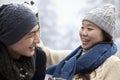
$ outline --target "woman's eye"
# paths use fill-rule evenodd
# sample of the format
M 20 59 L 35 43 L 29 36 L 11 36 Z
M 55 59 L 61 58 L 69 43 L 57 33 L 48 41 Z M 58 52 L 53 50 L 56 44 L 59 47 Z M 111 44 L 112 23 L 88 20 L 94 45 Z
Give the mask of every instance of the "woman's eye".
M 81 29 L 84 29 L 84 27 L 81 27 Z
M 88 30 L 94 30 L 92 28 L 88 28 Z

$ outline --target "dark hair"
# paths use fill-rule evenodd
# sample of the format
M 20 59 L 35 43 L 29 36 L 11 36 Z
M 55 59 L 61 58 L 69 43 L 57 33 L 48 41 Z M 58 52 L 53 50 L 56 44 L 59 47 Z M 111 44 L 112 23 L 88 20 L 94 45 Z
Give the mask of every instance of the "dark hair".
M 104 41 L 102 42 L 109 43 L 113 43 L 113 37 L 107 33 L 103 30 L 102 29 Z
M 76 79 L 82 78 L 84 80 L 90 80 L 90 75 L 89 74 L 91 73 L 79 73 L 78 78 Z

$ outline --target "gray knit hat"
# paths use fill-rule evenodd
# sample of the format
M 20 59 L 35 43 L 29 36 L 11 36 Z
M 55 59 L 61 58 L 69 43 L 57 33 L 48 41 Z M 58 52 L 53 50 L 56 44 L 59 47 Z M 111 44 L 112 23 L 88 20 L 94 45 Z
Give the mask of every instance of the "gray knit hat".
M 107 4 L 102 7 L 94 9 L 87 14 L 84 18 L 83 20 L 87 20 L 91 22 L 92 22 L 98 26 L 106 32 L 113 37 L 114 36 L 115 22 L 116 18 L 115 17 L 116 12 L 115 14 L 115 9 L 114 5 L 110 4 Z
M 34 26 L 38 24 L 38 23 L 37 19 L 34 13 L 28 8 L 21 4 L 4 4 L 6 5 L 2 5 L 0 8 L 0 42 L 1 42 L 6 45 L 11 45 L 17 42 L 22 38 L 28 33 L 31 31 Z

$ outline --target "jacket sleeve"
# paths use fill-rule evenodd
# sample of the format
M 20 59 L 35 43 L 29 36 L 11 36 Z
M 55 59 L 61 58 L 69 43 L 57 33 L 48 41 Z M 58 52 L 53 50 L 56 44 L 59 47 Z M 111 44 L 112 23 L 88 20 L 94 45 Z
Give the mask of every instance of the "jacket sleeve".
M 54 50 L 44 46 L 41 40 L 41 43 L 37 45 L 38 47 L 42 48 L 42 49 L 46 54 L 47 58 L 47 62 L 46 66 L 49 67 L 47 66 L 53 65 L 58 63 L 64 58 L 72 51 L 70 50 Z
M 115 62 L 113 64 L 111 62 L 112 65 L 109 70 L 105 77 L 104 80 L 120 80 L 120 59 L 116 59 Z M 112 62 L 112 61 L 111 61 Z
M 44 47 L 43 51 L 44 49 L 45 52 L 47 56 L 47 65 L 46 63 L 47 67 L 51 65 L 57 64 L 58 63 L 68 55 L 71 51 L 69 50 L 53 50 L 49 48 L 45 47 Z

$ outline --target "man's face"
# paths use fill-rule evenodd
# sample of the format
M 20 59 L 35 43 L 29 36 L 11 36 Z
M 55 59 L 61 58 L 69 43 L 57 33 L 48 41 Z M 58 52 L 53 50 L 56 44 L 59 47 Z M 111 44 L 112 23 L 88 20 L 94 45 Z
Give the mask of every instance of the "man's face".
M 33 56 L 35 49 L 36 44 L 40 42 L 40 38 L 39 34 L 40 36 L 39 31 L 40 28 L 37 24 L 33 29 L 20 40 L 16 43 L 12 45 L 8 46 L 7 47 L 11 57 L 15 59 L 19 59 L 21 57 L 19 56 L 24 56 L 28 57 Z

